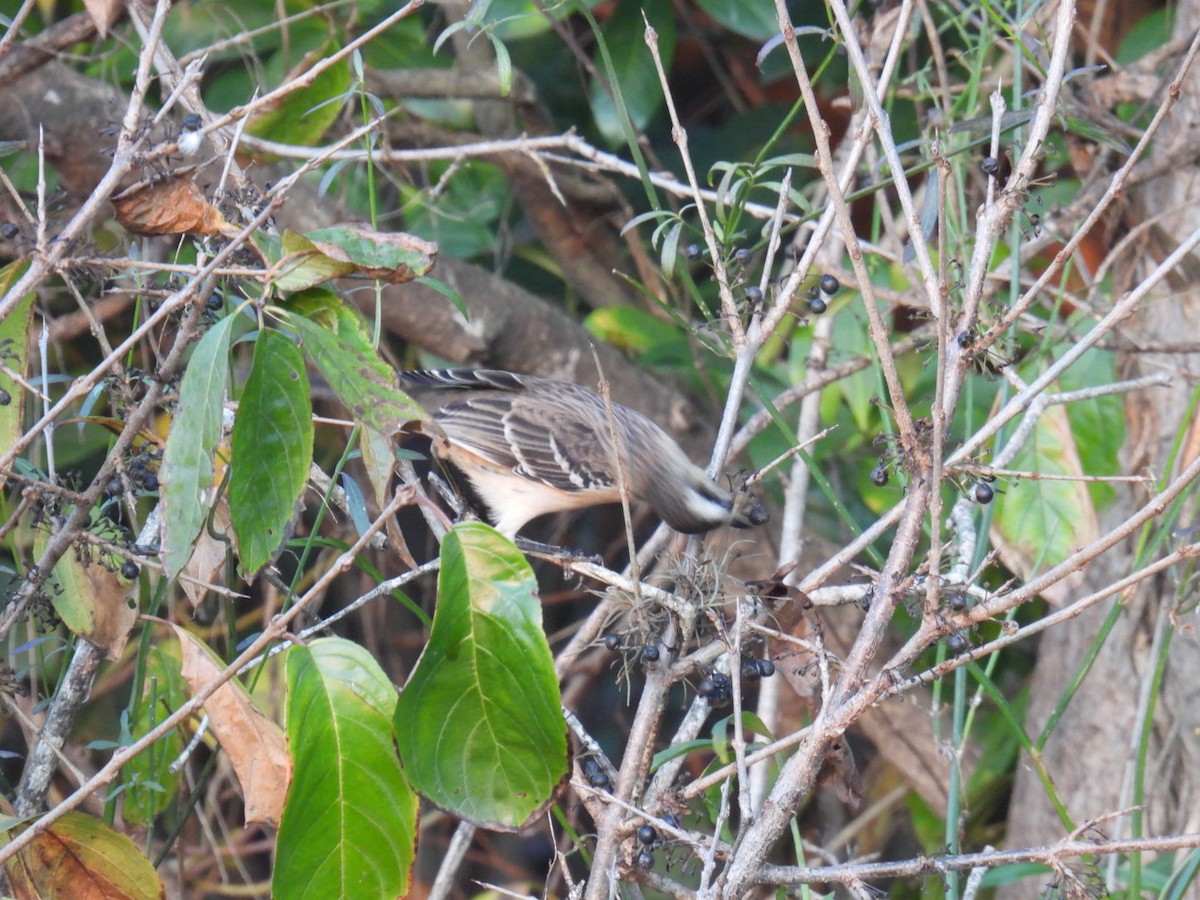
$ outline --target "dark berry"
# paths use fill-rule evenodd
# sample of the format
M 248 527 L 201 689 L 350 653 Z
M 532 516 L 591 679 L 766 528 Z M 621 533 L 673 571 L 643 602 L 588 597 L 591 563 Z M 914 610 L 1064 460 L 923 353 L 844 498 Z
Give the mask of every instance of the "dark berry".
M 985 505 L 992 501 L 994 497 L 994 491 L 991 486 L 984 482 L 978 482 L 973 486 L 972 493 L 973 498 L 978 504 Z
M 5 239 L 10 240 L 16 237 L 19 233 L 19 228 L 11 223 L 5 222 L 0 227 L 0 234 L 2 234 Z
M 738 264 L 744 266 L 748 265 L 753 260 L 753 254 L 751 250 L 743 247 L 736 250 L 734 254 L 734 261 Z
M 741 668 L 741 677 L 745 680 L 751 681 L 758 680 L 761 676 L 757 660 L 752 658 L 747 658 L 742 661 Z
M 621 649 L 622 639 L 620 635 L 616 634 L 606 634 L 603 640 L 604 647 L 611 652 L 616 652 Z
M 159 481 L 157 475 L 152 472 L 147 472 L 141 479 L 141 483 L 145 490 L 151 492 L 157 491 L 159 487 Z
M 776 670 L 774 663 L 771 660 L 763 658 L 758 660 L 757 665 L 760 677 L 766 678 L 774 675 Z
M 732 698 L 732 683 L 728 675 L 720 672 L 714 672 L 708 677 L 711 681 L 711 693 L 705 696 L 714 707 L 722 707 L 728 705 Z
M 965 594 L 959 593 L 954 593 L 948 596 L 948 604 L 951 609 L 955 611 L 960 611 L 966 608 L 967 604 L 967 599 Z
M 660 652 L 657 646 L 649 645 L 642 648 L 642 663 L 648 664 L 657 662 L 660 658 Z
M 835 295 L 840 289 L 841 285 L 839 280 L 834 276 L 830 274 L 824 274 L 820 280 L 820 288 L 821 292 L 827 295 Z
M 954 633 L 947 638 L 947 648 L 949 652 L 955 655 L 959 655 L 966 652 L 970 649 L 970 642 L 964 634 L 960 633 Z
M 654 854 L 648 849 L 642 849 L 637 855 L 636 860 L 636 864 L 639 868 L 648 870 L 652 868 L 654 864 Z
M 607 789 L 611 784 L 611 780 L 597 761 L 591 758 L 583 760 L 582 767 L 585 775 L 590 785 L 598 789 Z
M 215 311 L 221 310 L 224 306 L 224 299 L 220 294 L 214 293 L 208 297 L 207 304 L 208 309 Z
M 696 260 L 700 258 L 703 251 L 701 245 L 697 243 L 691 243 L 686 246 L 684 250 L 685 258 L 689 260 Z
M 674 814 L 669 814 L 661 817 L 662 821 L 674 828 L 677 829 L 681 828 L 682 823 L 680 817 Z
M 965 331 L 958 334 L 956 339 L 960 348 L 965 349 L 969 348 L 973 342 L 973 336 Z
M 753 304 L 760 304 L 763 299 L 763 292 L 756 286 L 751 286 L 746 288 L 745 293 L 746 300 Z
M 870 479 L 873 484 L 878 487 L 882 487 L 888 484 L 890 475 L 884 465 L 879 464 L 870 472 Z
M 131 581 L 137 578 L 140 571 L 140 567 L 132 561 L 127 560 L 122 564 L 121 573 L 124 578 Z
M 109 497 L 114 497 L 120 495 L 123 489 L 123 486 L 120 478 L 116 477 L 111 477 L 106 483 L 104 489 L 105 494 Z
M 648 824 L 643 824 L 637 831 L 637 837 L 640 842 L 646 845 L 653 845 L 658 839 L 658 834 L 655 828 Z
M 6 390 L 0 388 L 0 406 L 6 406 L 10 404 L 12 399 L 11 394 Z
M 813 297 L 808 300 L 808 307 L 811 314 L 819 316 L 827 311 L 828 306 L 825 300 L 819 297 Z
M 1000 170 L 1000 164 L 998 159 L 989 155 L 984 157 L 980 163 L 980 167 L 983 173 L 988 176 L 996 176 Z

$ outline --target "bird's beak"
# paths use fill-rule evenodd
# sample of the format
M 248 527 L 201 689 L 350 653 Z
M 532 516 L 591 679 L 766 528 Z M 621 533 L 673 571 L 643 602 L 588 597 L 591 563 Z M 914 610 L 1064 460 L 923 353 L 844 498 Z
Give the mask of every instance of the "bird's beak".
M 734 493 L 730 523 L 733 527 L 746 528 L 761 526 L 769 521 L 769 513 L 749 488 L 744 487 Z

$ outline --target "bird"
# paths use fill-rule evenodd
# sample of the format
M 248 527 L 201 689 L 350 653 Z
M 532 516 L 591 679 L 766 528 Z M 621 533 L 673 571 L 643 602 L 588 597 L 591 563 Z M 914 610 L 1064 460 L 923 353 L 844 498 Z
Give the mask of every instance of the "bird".
M 408 386 L 470 392 L 466 397 L 442 404 L 432 414 L 445 439 L 434 439 L 434 452 L 463 472 L 486 507 L 495 529 L 511 539 L 530 521 L 544 514 L 621 501 L 616 446 L 629 496 L 646 502 L 663 521 L 680 533 L 700 534 L 725 525 L 747 528 L 764 524 L 769 515 L 748 490 L 726 491 L 689 459 L 679 445 L 646 415 L 615 402 L 607 402 L 598 392 L 577 384 L 493 369 L 429 369 L 400 371 L 401 381 Z

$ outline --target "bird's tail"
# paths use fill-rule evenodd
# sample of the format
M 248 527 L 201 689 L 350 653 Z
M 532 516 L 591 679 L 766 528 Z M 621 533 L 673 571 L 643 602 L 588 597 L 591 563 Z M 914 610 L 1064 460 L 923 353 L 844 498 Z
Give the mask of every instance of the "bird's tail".
M 524 376 L 502 370 L 461 368 L 463 369 L 417 370 L 405 370 L 398 373 L 401 382 L 408 386 L 442 389 L 491 390 L 517 391 L 527 386 L 528 379 Z

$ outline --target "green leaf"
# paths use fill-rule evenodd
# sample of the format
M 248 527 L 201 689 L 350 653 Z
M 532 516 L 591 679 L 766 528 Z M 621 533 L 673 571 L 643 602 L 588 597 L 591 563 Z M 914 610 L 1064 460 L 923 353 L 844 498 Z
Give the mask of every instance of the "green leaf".
M 654 351 L 657 356 L 684 359 L 690 358 L 690 347 L 688 338 L 681 329 L 657 316 L 638 308 L 625 306 L 613 306 L 596 309 L 585 319 L 585 328 L 598 339 L 638 356 Z
M 0 359 L 11 371 L 24 375 L 28 358 L 29 327 L 32 315 L 35 292 L 31 291 L 24 296 L 6 316 L 0 319 Z M 8 449 L 14 445 L 23 432 L 24 392 L 22 386 L 0 371 L 0 448 Z M 5 296 L 10 288 L 23 276 L 29 265 L 28 261 L 18 260 L 0 269 L 0 297 Z
M 394 283 L 403 283 L 427 274 L 433 266 L 437 256 L 437 245 L 403 232 L 380 232 L 360 224 L 342 224 L 305 233 L 319 251 L 335 259 L 345 259 L 366 276 Z
M 1087 475 L 1107 476 L 1120 474 L 1119 452 L 1125 441 L 1126 425 L 1123 399 L 1118 393 L 1070 403 L 1066 408 L 1083 470 Z M 1099 384 L 1109 384 L 1118 380 L 1113 353 L 1093 349 L 1084 353 L 1059 379 L 1059 388 L 1064 391 L 1072 391 Z M 1092 481 L 1087 487 L 1096 509 L 1103 508 L 1117 497 L 1112 484 Z
M 399 700 L 395 720 L 397 745 L 411 783 L 431 801 L 465 819 L 492 828 L 515 830 L 540 814 L 550 804 L 555 788 L 567 772 L 566 731 L 551 653 L 544 634 L 536 580 L 524 556 L 510 542 L 483 523 L 465 523 L 450 530 L 442 546 L 437 605 L 429 641 Z
M 193 551 L 193 544 L 203 525 L 214 497 L 214 474 L 213 453 L 221 438 L 223 402 L 228 382 L 228 358 L 231 328 L 238 317 L 230 315 L 221 320 L 206 333 L 194 350 L 180 383 L 179 400 L 167 439 L 160 475 L 163 510 L 163 558 L 168 579 L 174 578 L 186 564 Z
M 272 896 L 279 898 L 400 897 L 406 894 L 415 851 L 418 799 L 405 778 L 393 745 L 391 724 L 397 693 L 377 663 L 363 647 L 342 639 L 330 638 L 288 650 L 286 664 L 288 689 L 286 711 L 287 733 L 294 769 L 278 837 Z
M 614 71 L 605 77 L 615 76 L 616 83 L 607 86 L 594 80 L 589 89 L 591 106 L 597 126 L 607 140 L 614 145 L 625 142 L 625 132 L 616 106 L 608 88 L 621 94 L 627 112 L 635 130 L 642 131 L 663 103 L 663 93 L 653 59 L 645 41 L 646 17 L 658 33 L 659 52 L 666 70 L 670 70 L 676 36 L 673 11 L 668 0 L 647 0 L 643 3 L 625 2 L 618 4 L 616 12 L 605 25 L 603 35 L 611 57 Z
M 679 252 L 678 247 L 683 227 L 683 221 L 676 221 L 670 225 L 663 240 L 660 252 L 660 264 L 666 279 L 673 279 Z
M 355 270 L 355 266 L 347 261 L 333 259 L 321 253 L 307 236 L 286 229 L 281 239 L 282 257 L 273 271 L 272 283 L 280 292 L 289 293 L 306 289 L 348 274 Z
M 423 276 L 415 279 L 415 281 L 435 291 L 450 300 L 460 314 L 466 319 L 470 318 L 468 309 L 464 300 L 457 290 L 445 283 L 430 277 Z
M 311 84 L 289 93 L 272 108 L 252 120 L 246 129 L 252 134 L 285 144 L 312 146 L 318 143 L 340 114 L 351 82 L 352 75 L 349 58 L 344 58 L 318 74 Z M 332 43 L 308 53 L 284 80 L 298 75 L 329 54 L 334 48 Z
M 494 32 L 489 30 L 484 32 L 492 45 L 497 64 L 497 73 L 501 97 L 508 97 L 511 93 L 513 78 L 511 56 L 505 44 Z
M 300 336 L 304 351 L 355 419 L 382 435 L 390 435 L 407 421 L 429 421 L 428 413 L 399 388 L 395 372 L 381 360 L 370 339 L 366 324 L 360 313 L 329 290 L 313 289 L 294 296 L 285 307 L 289 314 L 286 325 Z
M 746 0 L 697 0 L 699 6 L 720 24 L 745 37 L 760 41 L 769 39 L 780 32 L 773 5 L 769 3 L 746 2 Z
M 286 230 L 282 239 L 283 257 L 273 277 L 273 283 L 284 292 L 302 290 L 334 278 L 356 273 L 390 283 L 404 283 L 424 275 L 432 268 L 437 256 L 437 245 L 403 232 L 380 232 L 360 224 L 344 224 L 300 234 Z
M 148 825 L 172 804 L 180 779 L 180 774 L 171 772 L 170 767 L 183 748 L 179 731 L 173 730 L 155 742 L 144 752 L 131 759 L 122 769 L 122 779 L 125 784 L 123 813 L 125 822 L 136 825 Z M 165 645 L 150 645 L 142 699 L 130 724 L 130 735 L 135 740 L 141 738 L 186 701 L 186 692 L 178 659 L 165 651 Z
M 1092 542 L 1098 533 L 1097 517 L 1086 483 L 1048 478 L 1009 484 L 998 495 L 992 529 L 993 539 L 1003 562 L 1026 581 L 1061 562 L 1077 548 Z M 1058 474 L 1081 475 L 1082 468 L 1066 410 L 1061 405 L 1046 409 L 1040 416 L 1031 436 L 1011 464 L 1011 468 L 1052 476 Z M 1082 572 L 1053 586 L 1043 595 L 1053 602 L 1063 601 L 1079 582 Z
M 239 541 L 240 565 L 243 576 L 251 576 L 270 560 L 287 536 L 312 460 L 313 434 L 308 379 L 301 351 L 291 337 L 274 330 L 263 330 L 258 336 L 251 369 L 240 402 L 232 437 L 231 470 L 229 497 L 231 518 Z
M 1122 40 L 1116 56 L 1116 62 L 1123 66 L 1131 65 L 1154 51 L 1159 50 L 1171 40 L 1174 16 L 1174 11 L 1168 8 L 1153 11 L 1137 17 L 1136 21 Z
M 880 382 L 876 370 L 866 369 L 838 381 L 835 389 L 841 393 L 860 431 L 867 431 L 873 422 L 874 412 L 873 402 Z M 874 345 L 869 334 L 869 328 L 864 315 L 856 310 L 847 309 L 835 317 L 833 332 L 833 344 L 838 358 L 851 358 L 861 356 L 874 357 Z

